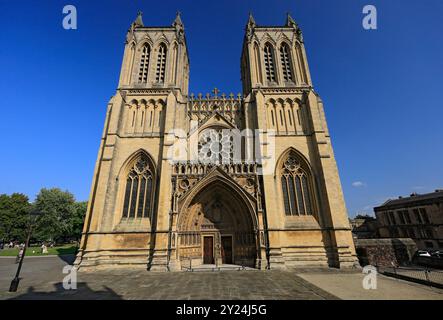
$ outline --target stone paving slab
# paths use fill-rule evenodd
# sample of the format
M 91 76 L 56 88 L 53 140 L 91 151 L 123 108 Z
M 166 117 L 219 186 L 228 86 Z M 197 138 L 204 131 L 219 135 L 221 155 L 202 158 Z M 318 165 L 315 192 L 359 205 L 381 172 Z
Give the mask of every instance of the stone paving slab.
M 337 299 L 335 296 L 296 276 L 293 272 L 275 271 L 213 271 L 156 273 L 138 269 L 119 269 L 88 272 L 80 270 L 77 277 L 78 285 L 77 290 L 64 290 L 62 284 L 63 278 L 67 275 L 62 273 L 62 268 L 73 261 L 45 257 L 40 259 L 25 260 L 22 275 L 22 280 L 17 293 L 11 293 L 7 292 L 10 282 L 14 275 L 17 266 L 12 260 L 8 263 L 4 260 L 0 261 L 0 299 L 149 299 L 160 300 L 167 299 L 178 300 L 201 299 L 227 299 L 232 300 L 255 299 L 261 300 L 266 299 L 274 300 L 281 299 L 301 299 L 308 300 Z
M 197 299 L 202 300 L 232 299 L 236 300 L 251 299 L 264 299 L 268 300 L 293 299 L 315 300 L 336 299 L 336 297 L 320 289 L 290 272 L 274 271 L 234 271 L 212 272 L 190 272 L 156 273 L 138 270 L 117 270 L 86 273 L 78 272 L 78 290 L 65 291 L 60 282 L 48 282 L 40 283 L 30 287 L 21 286 L 20 290 L 15 294 L 0 292 L 0 298 L 6 299 L 147 299 L 162 300 L 166 299 L 179 300 Z
M 349 300 L 443 300 L 443 290 L 402 280 L 395 279 L 379 274 L 377 276 L 377 288 L 369 290 L 363 288 L 363 279 L 365 275 L 360 272 L 332 272 L 333 276 L 328 272 L 320 272 L 306 272 L 297 274 L 299 277 L 328 292 L 342 299 Z
M 379 275 L 377 282 L 377 290 L 365 290 L 362 286 L 363 275 L 360 270 L 314 269 L 300 269 L 288 271 L 269 270 L 265 271 L 215 271 L 155 273 L 140 269 L 126 268 L 88 272 L 80 270 L 78 274 L 78 290 L 65 290 L 62 286 L 63 278 L 67 275 L 62 272 L 64 266 L 71 264 L 75 257 L 43 257 L 25 260 L 21 275 L 22 279 L 17 293 L 7 292 L 17 267 L 13 259 L 0 259 L 0 299 L 146 299 L 161 300 L 165 299 L 178 300 L 201 299 L 199 300 L 217 299 L 240 300 L 244 299 L 267 300 L 302 299 L 306 300 L 335 299 L 414 299 L 439 300 L 443 299 L 443 290 L 432 288 Z

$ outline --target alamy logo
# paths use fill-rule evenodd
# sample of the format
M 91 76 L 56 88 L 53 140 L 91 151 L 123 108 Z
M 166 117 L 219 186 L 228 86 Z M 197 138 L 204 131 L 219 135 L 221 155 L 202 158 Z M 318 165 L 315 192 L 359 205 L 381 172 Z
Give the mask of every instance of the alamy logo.
M 63 274 L 67 274 L 68 275 L 63 278 L 63 288 L 66 290 L 76 290 L 77 288 L 77 269 L 70 265 L 68 265 L 63 268 Z
M 365 30 L 376 30 L 377 28 L 377 10 L 375 6 L 373 5 L 367 5 L 363 7 L 363 9 L 362 13 L 365 14 L 364 19 L 363 17 L 362 25 Z
M 363 288 L 367 290 L 376 289 L 377 289 L 377 271 L 376 267 L 369 265 L 368 265 L 364 267 L 362 271 L 365 275 L 362 282 Z
M 63 14 L 66 14 L 63 19 L 62 24 L 64 29 L 66 30 L 73 29 L 77 29 L 77 10 L 75 6 L 73 5 L 67 5 L 63 7 Z

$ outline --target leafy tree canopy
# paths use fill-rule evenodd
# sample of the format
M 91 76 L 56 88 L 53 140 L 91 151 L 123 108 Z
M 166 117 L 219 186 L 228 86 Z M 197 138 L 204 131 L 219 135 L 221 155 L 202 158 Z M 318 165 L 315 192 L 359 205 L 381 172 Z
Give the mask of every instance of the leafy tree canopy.
M 0 241 L 8 242 L 11 241 L 17 241 L 21 242 L 25 241 L 29 226 L 32 220 L 33 230 L 32 238 L 36 241 L 53 241 L 80 240 L 87 206 L 87 202 L 76 202 L 72 193 L 56 188 L 47 189 L 43 187 L 38 194 L 34 203 L 30 203 L 27 196 L 19 193 L 15 193 L 11 195 L 0 194 Z M 37 218 L 30 216 L 31 211 L 37 213 Z
M 71 223 L 76 210 L 74 197 L 69 191 L 63 191 L 58 188 L 47 189 L 43 188 L 38 194 L 34 203 L 34 207 L 39 215 L 38 221 L 35 232 L 35 237 L 42 241 L 55 241 L 72 233 L 73 227 Z
M 20 241 L 24 241 L 26 232 L 27 220 L 31 207 L 28 197 L 26 195 L 18 193 L 13 193 L 12 195 L 0 194 L 0 241 L 2 240 L 6 242 L 14 240 Z

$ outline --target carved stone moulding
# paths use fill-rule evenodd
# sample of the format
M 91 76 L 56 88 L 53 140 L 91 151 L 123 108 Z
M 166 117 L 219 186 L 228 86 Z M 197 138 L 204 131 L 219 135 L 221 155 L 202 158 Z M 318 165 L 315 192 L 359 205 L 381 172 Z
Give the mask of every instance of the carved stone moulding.
M 298 94 L 308 92 L 312 88 L 308 86 L 302 86 L 304 87 L 284 88 L 260 88 L 260 92 L 261 91 L 265 94 Z
M 128 95 L 167 95 L 172 91 L 169 89 L 130 89 L 126 91 Z

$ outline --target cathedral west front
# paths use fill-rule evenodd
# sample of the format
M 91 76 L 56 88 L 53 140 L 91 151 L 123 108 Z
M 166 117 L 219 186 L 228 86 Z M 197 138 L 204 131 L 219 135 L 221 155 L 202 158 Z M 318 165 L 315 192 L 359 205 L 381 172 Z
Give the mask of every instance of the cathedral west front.
M 208 95 L 188 93 L 190 63 L 183 22 L 178 14 L 171 26 L 157 27 L 145 26 L 140 13 L 127 32 L 119 83 L 115 94 L 107 104 L 105 123 L 95 168 L 81 244 L 75 264 L 81 268 L 138 266 L 154 271 L 178 271 L 190 265 L 240 265 L 260 269 L 281 269 L 295 267 L 353 267 L 357 261 L 338 172 L 321 99 L 313 88 L 301 30 L 289 14 L 283 26 L 259 26 L 250 15 L 246 25 L 241 57 L 242 94 L 222 93 L 215 89 Z

